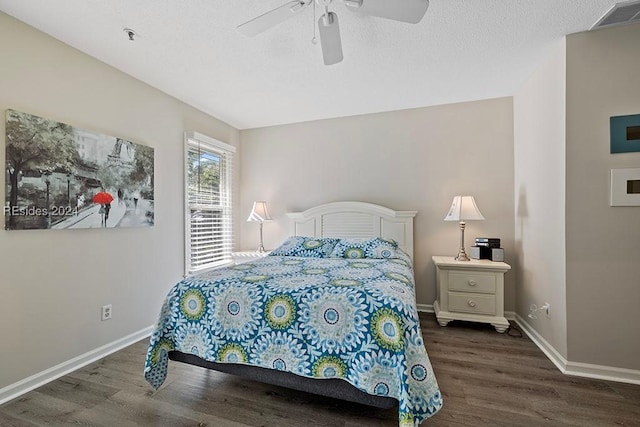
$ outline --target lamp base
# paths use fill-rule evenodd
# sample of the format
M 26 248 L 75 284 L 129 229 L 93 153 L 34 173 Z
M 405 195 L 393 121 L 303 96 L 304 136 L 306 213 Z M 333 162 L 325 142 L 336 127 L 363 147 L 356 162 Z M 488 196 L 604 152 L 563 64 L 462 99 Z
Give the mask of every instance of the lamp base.
M 259 245 L 257 251 L 259 253 L 264 253 L 265 251 L 265 249 L 263 245 L 263 223 L 261 220 L 260 225 L 260 231 L 259 238 L 260 236 Z
M 457 261 L 470 261 L 470 259 L 467 255 L 464 249 L 465 248 L 461 248 L 458 254 L 454 259 Z
M 460 221 L 459 226 L 460 224 L 461 237 L 460 242 L 460 246 L 458 254 L 455 258 L 456 261 L 470 261 L 470 259 L 467 255 L 465 249 L 464 239 L 465 223 L 464 221 Z

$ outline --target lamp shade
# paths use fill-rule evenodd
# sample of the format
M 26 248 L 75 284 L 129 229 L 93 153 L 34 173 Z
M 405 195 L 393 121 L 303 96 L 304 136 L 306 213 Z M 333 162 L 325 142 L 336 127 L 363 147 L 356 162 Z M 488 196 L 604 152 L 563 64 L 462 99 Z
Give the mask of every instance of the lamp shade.
M 247 221 L 258 222 L 271 221 L 272 219 L 268 211 L 266 201 L 255 201 L 251 212 L 247 220 Z
M 447 215 L 444 219 L 446 221 L 456 221 L 479 220 L 483 220 L 485 219 L 478 209 L 473 196 L 458 196 L 460 195 L 454 197 L 452 204 Z

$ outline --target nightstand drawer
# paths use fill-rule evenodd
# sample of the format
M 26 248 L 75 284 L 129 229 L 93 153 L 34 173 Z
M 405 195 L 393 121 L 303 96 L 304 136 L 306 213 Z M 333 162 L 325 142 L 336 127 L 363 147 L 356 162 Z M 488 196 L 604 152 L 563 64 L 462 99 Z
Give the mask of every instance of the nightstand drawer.
M 449 290 L 484 293 L 490 293 L 494 294 L 496 291 L 496 274 L 486 274 L 474 272 L 475 273 L 458 273 L 453 271 L 449 273 L 449 281 L 448 286 Z
M 448 292 L 448 303 L 449 311 L 494 315 L 496 311 L 496 305 L 495 296 L 491 295 L 485 295 L 469 293 L 453 292 Z

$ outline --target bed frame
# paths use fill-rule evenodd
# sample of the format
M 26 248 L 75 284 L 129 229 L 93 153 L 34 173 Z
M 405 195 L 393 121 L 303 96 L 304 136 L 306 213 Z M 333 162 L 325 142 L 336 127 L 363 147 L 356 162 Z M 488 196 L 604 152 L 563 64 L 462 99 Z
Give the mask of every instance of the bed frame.
M 413 259 L 413 219 L 418 211 L 395 211 L 382 206 L 368 203 L 347 201 L 325 204 L 311 208 L 303 212 L 287 213 L 287 217 L 291 220 L 291 234 L 312 237 L 334 237 L 338 238 L 359 237 L 379 237 L 395 240 L 401 249 L 408 253 Z M 386 409 L 396 407 L 398 403 L 395 398 L 371 395 L 357 389 L 347 382 L 340 379 L 316 379 L 299 376 L 291 373 L 246 365 L 210 362 L 196 356 L 176 351 L 169 351 L 170 360 L 178 361 L 239 376 L 248 379 L 329 397 Z

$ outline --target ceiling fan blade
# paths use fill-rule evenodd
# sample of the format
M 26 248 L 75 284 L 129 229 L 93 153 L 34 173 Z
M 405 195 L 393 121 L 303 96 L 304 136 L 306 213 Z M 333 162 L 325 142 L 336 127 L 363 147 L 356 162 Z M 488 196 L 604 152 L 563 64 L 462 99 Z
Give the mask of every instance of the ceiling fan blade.
M 364 14 L 403 22 L 416 24 L 420 22 L 424 16 L 429 6 L 429 0 L 343 0 L 348 9 Z
M 293 0 L 277 8 L 263 14 L 238 26 L 236 30 L 247 36 L 254 36 L 294 16 L 303 11 L 306 7 L 312 3 L 312 0 Z
M 328 12 L 320 17 L 318 24 L 324 63 L 326 65 L 332 65 L 341 62 L 343 59 L 343 54 L 339 26 L 338 16 L 332 12 Z

